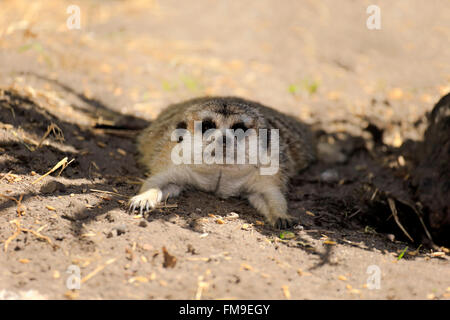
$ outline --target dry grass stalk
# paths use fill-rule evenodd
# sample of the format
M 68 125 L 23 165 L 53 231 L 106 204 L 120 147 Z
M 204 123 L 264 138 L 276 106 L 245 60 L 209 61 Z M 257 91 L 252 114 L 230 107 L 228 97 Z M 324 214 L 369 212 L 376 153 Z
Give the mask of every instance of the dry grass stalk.
M 87 275 L 82 279 L 81 278 L 81 283 L 84 283 L 93 277 L 104 269 L 105 267 L 114 262 L 118 259 L 117 258 L 114 258 L 110 259 L 103 264 L 99 266 L 90 273 Z
M 55 171 L 59 168 L 62 167 L 62 168 L 58 175 L 60 175 L 62 172 L 74 159 L 72 159 L 69 163 L 67 156 L 60 161 L 50 170 L 42 176 L 31 183 L 34 184 Z
M 47 128 L 47 130 L 38 143 L 36 149 L 40 148 L 45 139 L 47 138 L 50 133 L 53 133 L 57 141 L 64 141 L 64 135 L 62 131 L 55 123 L 51 123 Z
M 413 238 L 412 238 L 403 226 L 400 221 L 398 217 L 397 208 L 396 210 L 395 202 L 392 198 L 388 198 L 388 202 L 396 223 L 402 231 L 408 238 L 411 242 L 414 242 Z

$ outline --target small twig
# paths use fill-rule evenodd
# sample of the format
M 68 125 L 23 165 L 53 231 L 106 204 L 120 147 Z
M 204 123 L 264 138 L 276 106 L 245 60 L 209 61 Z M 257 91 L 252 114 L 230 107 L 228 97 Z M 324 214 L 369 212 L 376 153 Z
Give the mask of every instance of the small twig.
M 7 195 L 0 194 L 0 197 L 2 197 L 9 200 L 15 201 L 17 203 L 18 200 L 10 196 L 5 196 Z
M 372 196 L 371 197 L 370 201 L 372 201 L 376 198 L 375 197 L 379 190 L 377 187 L 376 189 Z
M 5 178 L 6 180 L 6 177 L 10 175 L 12 172 L 12 171 L 11 169 L 8 173 L 4 174 L 2 178 L 1 177 L 0 182 L 4 180 Z
M 206 290 L 209 286 L 209 285 L 206 281 L 202 281 L 204 280 L 204 277 L 203 276 L 199 276 L 198 279 L 197 288 L 195 296 L 195 300 L 200 300 L 202 296 L 204 290 Z
M 67 167 L 68 163 L 67 164 L 68 159 L 67 156 L 60 161 L 50 170 L 42 176 L 37 179 L 31 183 L 33 184 L 37 183 L 39 181 L 50 174 L 55 171 L 62 166 L 66 165 Z M 71 162 L 73 161 L 72 159 Z M 65 168 L 64 166 L 63 168 Z
M 34 230 L 29 229 L 21 228 L 21 231 L 25 232 L 29 232 L 34 235 L 38 238 L 42 239 L 46 241 L 53 247 L 55 246 L 52 242 L 50 238 L 41 234 L 38 232 Z
M 13 235 L 11 236 L 5 241 L 4 246 L 4 251 L 6 254 L 9 245 L 13 239 L 14 240 L 21 232 L 28 232 L 36 236 L 37 238 L 42 239 L 46 241 L 53 247 L 58 247 L 54 244 L 53 244 L 50 238 L 41 234 L 37 231 L 31 229 L 23 228 L 20 225 L 20 219 L 16 219 L 9 222 L 15 224 L 16 228 L 17 228 Z
M 51 123 L 47 128 L 47 130 L 43 136 L 38 143 L 36 149 L 40 148 L 43 142 L 48 136 L 51 132 L 52 133 L 55 135 L 56 139 L 60 141 L 64 141 L 64 136 L 62 131 L 55 123 Z
M 9 245 L 11 241 L 15 239 L 21 232 L 22 230 L 20 227 L 20 221 L 18 220 L 13 220 L 9 222 L 12 223 L 14 223 L 16 226 L 16 230 L 12 236 L 11 236 L 5 241 L 4 246 L 4 251 L 6 254 Z
M 116 258 L 112 258 L 107 261 L 104 264 L 99 266 L 90 273 L 87 275 L 82 279 L 81 278 L 81 283 L 84 283 L 90 279 L 98 273 L 102 271 L 106 266 L 116 261 L 118 259 Z
M 350 219 L 357 215 L 360 211 L 361 213 L 361 209 L 359 207 L 359 209 L 348 217 Z
M 22 205 L 21 202 L 23 199 L 23 195 L 22 193 L 19 197 L 19 200 L 17 200 L 17 207 L 16 209 L 18 216 L 21 216 L 21 210 L 20 210 Z
M 68 163 L 64 163 L 63 166 L 59 172 L 57 176 L 59 177 L 65 168 L 76 159 L 74 159 L 70 160 Z
M 179 206 L 176 204 L 158 204 L 154 207 L 157 208 L 176 208 Z
M 126 198 L 131 198 L 128 196 L 126 196 L 115 192 L 103 190 L 94 189 L 90 189 L 90 191 L 94 192 L 103 193 L 110 194 L 123 197 Z
M 411 242 L 414 242 L 413 238 L 412 238 L 403 226 L 400 221 L 398 217 L 397 210 L 395 205 L 395 201 L 391 198 L 388 198 L 388 202 L 396 223 L 403 232 Z
M 11 130 L 11 132 L 14 136 L 18 138 L 21 143 L 30 151 L 33 152 L 35 151 L 35 147 L 33 146 L 28 145 L 28 143 L 35 145 L 39 144 L 38 143 L 38 142 L 31 138 L 26 136 L 26 132 L 21 135 L 14 130 Z
M 432 236 L 431 235 L 424 222 L 422 218 L 422 216 L 421 212 L 418 211 L 421 209 L 417 210 L 416 208 L 417 207 L 413 205 L 402 201 L 401 200 L 397 200 L 402 203 L 411 207 L 418 217 L 419 221 L 420 221 L 423 228 L 429 240 L 433 242 Z
M 0 197 L 2 197 L 6 199 L 11 200 L 15 202 L 16 202 L 17 206 L 16 210 L 19 216 L 21 216 L 21 212 L 20 210 L 21 206 L 21 202 L 23 198 L 23 194 L 20 195 L 18 201 L 16 198 L 9 196 L 5 196 L 7 195 L 0 194 Z

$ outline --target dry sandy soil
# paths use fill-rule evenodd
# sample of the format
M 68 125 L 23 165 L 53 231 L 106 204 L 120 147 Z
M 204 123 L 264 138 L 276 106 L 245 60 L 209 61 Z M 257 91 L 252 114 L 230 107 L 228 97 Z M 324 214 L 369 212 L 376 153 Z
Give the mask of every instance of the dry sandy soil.
M 81 11 L 81 30 L 68 30 L 66 8 L 72 1 L 13 1 L 2 1 L 0 33 L 0 298 L 103 299 L 450 299 L 450 267 L 447 235 L 441 235 L 438 245 L 432 246 L 416 214 L 423 206 L 411 186 L 414 146 L 421 143 L 427 123 L 425 116 L 442 96 L 450 91 L 450 7 L 448 1 L 380 1 L 382 30 L 367 30 L 366 25 L 368 1 L 244 1 L 78 1 Z M 168 104 L 201 95 L 236 95 L 255 100 L 296 116 L 313 126 L 326 157 L 293 179 L 289 199 L 289 212 L 299 220 L 295 228 L 280 231 L 263 224 L 262 218 L 242 199 L 220 200 L 206 193 L 186 193 L 145 217 L 126 214 L 126 200 L 136 193 L 145 174 L 135 161 L 134 137 Z M 73 291 L 66 287 L 72 265 L 80 269 L 81 288 Z M 380 270 L 380 287 L 374 290 L 368 283 L 370 265 Z M 414 242 L 409 241 L 394 220 L 393 209 Z M 68 165 L 43 176 L 66 156 Z

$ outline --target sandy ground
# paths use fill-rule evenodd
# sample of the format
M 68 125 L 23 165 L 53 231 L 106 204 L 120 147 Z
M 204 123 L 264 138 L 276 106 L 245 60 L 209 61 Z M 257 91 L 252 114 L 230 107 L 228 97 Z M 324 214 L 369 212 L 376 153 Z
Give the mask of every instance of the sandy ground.
M 416 242 L 411 244 L 393 221 L 388 198 L 392 199 L 403 217 L 419 204 L 410 191 L 410 159 L 400 154 L 406 145 L 420 142 L 427 124 L 423 117 L 443 95 L 450 91 L 450 7 L 448 1 L 377 1 L 381 8 L 381 30 L 366 29 L 368 1 L 267 1 L 91 1 L 78 1 L 81 9 L 81 30 L 69 30 L 66 26 L 68 1 L 3 1 L 0 26 L 0 298 L 109 299 L 450 299 L 449 252 L 445 247 L 422 245 L 422 233 L 413 225 L 405 224 Z M 237 95 L 260 102 L 296 116 L 315 127 L 319 141 L 330 145 L 331 155 L 292 180 L 288 207 L 300 224 L 289 230 L 278 231 L 264 225 L 261 217 L 242 199 L 220 200 L 206 193 L 186 193 L 145 217 L 126 214 L 126 199 L 136 193 L 145 172 L 135 164 L 134 136 L 168 104 L 201 95 Z M 75 276 L 67 271 L 79 269 L 82 288 L 69 291 L 68 282 Z M 58 175 L 61 169 L 42 177 L 66 156 L 71 163 Z M 369 123 L 384 131 L 380 141 L 366 129 Z M 106 125 L 124 126 L 131 130 L 105 130 Z M 55 129 L 40 143 L 51 123 Z M 378 274 L 379 288 L 371 288 Z

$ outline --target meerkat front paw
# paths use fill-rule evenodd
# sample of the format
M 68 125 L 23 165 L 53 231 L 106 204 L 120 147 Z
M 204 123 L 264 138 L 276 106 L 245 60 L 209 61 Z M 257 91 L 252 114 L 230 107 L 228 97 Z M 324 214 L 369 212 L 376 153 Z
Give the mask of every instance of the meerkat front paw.
M 282 218 L 278 218 L 275 220 L 274 227 L 281 230 L 284 229 L 286 229 L 292 227 L 294 224 L 294 222 L 292 218 L 290 217 L 286 218 L 284 217 Z
M 160 203 L 162 199 L 163 193 L 159 188 L 152 188 L 139 194 L 130 199 L 129 204 L 129 211 L 134 212 L 137 208 L 141 214 L 145 211 L 149 211 L 151 209 L 155 209 L 156 205 Z
M 289 215 L 286 213 L 282 213 L 275 211 L 271 211 L 270 213 L 266 218 L 270 225 L 277 229 L 287 229 L 293 226 L 294 224 L 294 218 Z
M 248 199 L 251 205 L 259 211 L 266 219 L 269 224 L 278 229 L 285 229 L 290 227 L 294 224 L 293 222 L 293 218 L 286 213 L 287 209 L 286 203 L 283 197 L 279 194 L 274 199 L 270 197 L 277 194 L 276 192 L 268 196 L 265 197 L 261 194 L 255 193 L 248 196 Z M 271 202 L 267 201 L 267 197 L 268 198 L 273 200 Z

